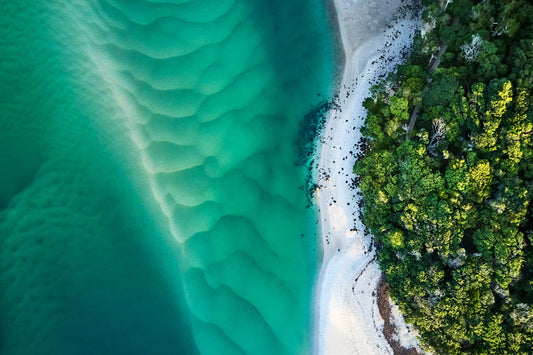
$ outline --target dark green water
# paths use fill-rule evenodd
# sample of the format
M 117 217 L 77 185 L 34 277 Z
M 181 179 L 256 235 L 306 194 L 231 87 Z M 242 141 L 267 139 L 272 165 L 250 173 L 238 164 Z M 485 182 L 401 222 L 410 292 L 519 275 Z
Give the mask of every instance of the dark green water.
M 66 0 L 26 2 L 7 0 L 0 2 L 0 139 L 0 354 L 305 354 L 311 352 L 314 284 L 319 269 L 313 211 L 305 208 L 304 169 L 296 165 L 302 118 L 320 102 L 317 93 L 328 94 L 332 83 L 333 58 L 328 17 L 321 1 L 167 0 Z

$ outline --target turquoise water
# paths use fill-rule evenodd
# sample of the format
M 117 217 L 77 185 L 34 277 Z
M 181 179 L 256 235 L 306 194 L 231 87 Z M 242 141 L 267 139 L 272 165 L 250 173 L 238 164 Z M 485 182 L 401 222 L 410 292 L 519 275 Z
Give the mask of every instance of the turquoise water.
M 320 0 L 267 1 L 221 0 L 67 0 L 23 2 L 13 0 L 0 2 L 0 87 L 0 343 L 1 354 L 306 354 L 312 350 L 312 301 L 319 260 L 313 210 L 306 208 L 305 168 L 297 164 L 297 143 L 303 117 L 320 103 L 318 94 L 328 95 L 332 81 L 333 59 L 327 11 Z

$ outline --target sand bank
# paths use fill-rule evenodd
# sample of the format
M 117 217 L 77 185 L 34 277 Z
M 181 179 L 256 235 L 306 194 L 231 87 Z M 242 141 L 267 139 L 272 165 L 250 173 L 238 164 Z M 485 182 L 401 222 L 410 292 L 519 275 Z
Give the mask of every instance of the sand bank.
M 379 313 L 376 289 L 382 274 L 375 260 L 375 252 L 372 246 L 372 236 L 366 233 L 360 217 L 360 191 L 353 186 L 352 167 L 360 150 L 357 144 L 361 138 L 360 129 L 366 113 L 362 105 L 363 100 L 370 95 L 369 89 L 380 77 L 391 71 L 401 60 L 403 51 L 411 42 L 418 23 L 414 21 L 395 17 L 400 4 L 397 0 L 370 2 L 356 0 L 334 0 L 346 61 L 342 80 L 337 99 L 340 108 L 330 111 L 323 133 L 318 172 L 319 188 L 317 195 L 320 213 L 324 257 L 317 290 L 317 309 L 318 323 L 316 331 L 315 350 L 320 354 L 386 354 L 394 352 L 382 333 L 384 322 Z M 413 331 L 409 331 L 403 321 L 396 314 L 394 322 L 397 327 L 398 339 L 403 346 L 408 347 L 414 342 Z

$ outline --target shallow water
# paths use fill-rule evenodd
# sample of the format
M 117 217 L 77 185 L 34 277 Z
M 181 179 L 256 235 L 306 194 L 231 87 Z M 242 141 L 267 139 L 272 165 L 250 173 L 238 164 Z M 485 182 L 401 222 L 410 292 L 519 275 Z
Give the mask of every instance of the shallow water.
M 0 350 L 1 354 L 38 353 L 101 353 L 304 354 L 310 352 L 312 341 L 312 295 L 318 267 L 317 242 L 313 210 L 306 208 L 305 166 L 298 165 L 297 141 L 303 117 L 329 92 L 332 79 L 333 60 L 327 14 L 319 0 L 275 1 L 217 0 L 171 1 L 117 0 L 65 1 L 36 1 L 30 7 L 15 1 L 1 2 L 0 32 L 0 75 L 5 82 L 0 86 L 0 148 L 8 154 L 0 155 L 0 311 Z

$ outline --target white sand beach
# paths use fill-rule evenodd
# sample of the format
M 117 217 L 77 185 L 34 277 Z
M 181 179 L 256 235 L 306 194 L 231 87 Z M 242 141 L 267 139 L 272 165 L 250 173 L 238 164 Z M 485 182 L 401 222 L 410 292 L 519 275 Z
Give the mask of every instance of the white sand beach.
M 359 212 L 360 197 L 352 182 L 353 177 L 352 168 L 359 150 L 357 144 L 361 137 L 360 130 L 366 113 L 362 105 L 363 100 L 370 95 L 369 88 L 380 76 L 389 72 L 400 62 L 402 49 L 409 45 L 419 23 L 409 20 L 394 19 L 394 14 L 400 5 L 400 0 L 378 1 L 372 2 L 357 0 L 334 0 L 346 59 L 342 82 L 338 94 L 339 108 L 330 112 L 323 133 L 318 173 L 320 186 L 317 194 L 322 228 L 322 240 L 324 257 L 317 290 L 317 309 L 318 323 L 316 331 L 315 349 L 318 354 L 338 355 L 351 354 L 393 354 L 392 350 L 383 334 L 383 320 L 380 315 L 377 303 L 377 286 L 382 275 L 375 260 L 371 235 L 365 235 Z M 393 322 L 397 327 L 398 340 L 406 349 L 415 344 L 414 332 L 408 329 L 396 310 Z

